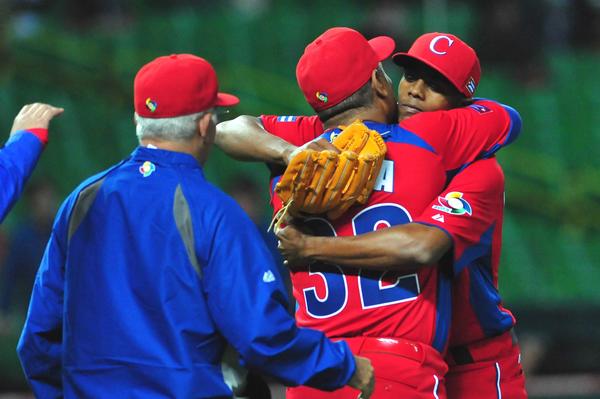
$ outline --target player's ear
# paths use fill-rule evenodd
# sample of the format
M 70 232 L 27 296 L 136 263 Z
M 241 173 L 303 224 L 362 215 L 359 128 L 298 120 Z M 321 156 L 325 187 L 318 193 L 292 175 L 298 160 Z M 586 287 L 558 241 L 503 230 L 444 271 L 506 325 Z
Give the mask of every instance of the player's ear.
M 197 132 L 201 137 L 204 137 L 209 133 L 212 115 L 212 111 L 208 111 L 202 115 L 196 122 Z
M 373 70 L 371 77 L 371 83 L 373 90 L 377 96 L 382 98 L 386 98 L 393 94 L 393 89 L 390 81 L 388 81 L 389 78 L 378 68 Z

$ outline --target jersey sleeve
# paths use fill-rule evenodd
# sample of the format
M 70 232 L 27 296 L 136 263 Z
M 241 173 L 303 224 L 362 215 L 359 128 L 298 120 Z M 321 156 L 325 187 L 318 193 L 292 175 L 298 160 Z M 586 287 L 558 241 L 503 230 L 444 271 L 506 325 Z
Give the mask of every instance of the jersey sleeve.
M 349 347 L 344 343 L 330 341 L 319 331 L 297 328 L 294 320 L 287 311 L 288 301 L 284 283 L 273 260 L 255 226 L 236 204 L 220 201 L 223 206 L 211 239 L 207 265 L 204 269 L 203 281 L 211 314 L 220 331 L 241 356 L 243 363 L 282 380 L 287 385 L 306 385 L 329 390 L 342 387 L 348 382 L 354 372 L 355 364 Z
M 519 113 L 511 107 L 489 100 L 480 99 L 468 106 L 445 111 L 427 112 L 420 113 L 401 122 L 400 126 L 416 134 L 432 145 L 443 160 L 446 170 L 451 171 L 464 167 L 477 159 L 490 157 L 501 148 L 511 143 L 519 136 L 522 125 Z
M 495 158 L 491 158 L 474 162 L 453 178 L 446 190 L 437 197 L 414 222 L 420 223 L 440 228 L 450 236 L 453 242 L 454 272 L 456 276 L 466 266 L 489 250 L 494 233 L 494 229 L 501 228 L 501 224 L 504 202 L 504 175 Z
M 42 141 L 33 133 L 26 131 L 22 131 L 12 135 L 2 150 L 0 150 L 0 180 L 2 183 L 2 189 L 0 192 L 0 222 L 2 221 L 19 197 L 27 180 L 33 171 L 42 152 L 44 147 Z
M 321 122 L 317 116 L 287 116 L 261 115 L 260 118 L 264 128 L 270 133 L 296 146 L 300 146 L 318 137 L 323 131 L 323 127 Z

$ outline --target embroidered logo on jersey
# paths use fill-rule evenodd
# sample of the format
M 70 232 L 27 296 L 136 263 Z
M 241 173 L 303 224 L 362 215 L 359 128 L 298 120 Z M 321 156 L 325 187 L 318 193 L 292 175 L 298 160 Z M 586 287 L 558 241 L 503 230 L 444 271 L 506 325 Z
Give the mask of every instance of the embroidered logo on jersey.
M 147 98 L 145 102 L 146 107 L 152 112 L 156 112 L 155 111 L 157 107 L 157 103 L 150 98 Z
M 438 213 L 439 214 L 435 214 L 437 215 L 432 216 L 432 219 L 440 222 L 443 223 L 445 222 L 444 216 L 443 215 Z
M 476 87 L 476 85 L 474 79 L 471 77 L 468 81 L 465 86 L 466 88 L 472 96 L 474 94 Z
M 469 106 L 469 107 L 482 114 L 487 113 L 492 111 L 491 109 L 487 107 L 480 104 L 473 104 Z
M 143 177 L 147 177 L 151 175 L 156 169 L 156 167 L 153 163 L 149 161 L 146 161 L 140 166 L 139 171 L 143 176 Z
M 472 214 L 472 209 L 470 205 L 463 197 L 463 193 L 457 192 L 450 192 L 443 197 L 439 196 L 438 201 L 440 205 L 435 205 L 431 207 L 442 212 L 443 212 L 455 215 Z
M 277 119 L 278 122 L 295 122 L 297 118 L 297 116 L 278 116 Z
M 263 274 L 263 282 L 268 283 L 274 282 L 276 279 L 272 271 L 270 269 Z
M 317 91 L 316 94 L 316 98 L 324 103 L 327 103 L 328 101 L 328 94 L 326 93 Z

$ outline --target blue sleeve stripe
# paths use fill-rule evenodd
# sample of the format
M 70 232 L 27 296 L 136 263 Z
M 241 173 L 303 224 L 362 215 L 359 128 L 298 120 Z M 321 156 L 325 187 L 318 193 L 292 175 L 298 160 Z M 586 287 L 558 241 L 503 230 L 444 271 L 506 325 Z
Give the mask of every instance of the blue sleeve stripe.
M 466 249 L 462 255 L 459 259 L 455 261 L 454 266 L 454 272 L 457 276 L 463 269 L 471 264 L 476 260 L 486 255 L 491 254 L 491 246 L 493 233 L 495 229 L 495 223 L 490 226 L 490 228 L 484 232 L 480 238 L 478 243 Z
M 448 339 L 451 320 L 452 304 L 451 293 L 452 295 L 452 279 L 440 268 L 437 269 L 438 277 L 438 286 L 436 310 L 436 325 L 435 334 L 432 345 L 435 349 L 442 353 L 444 352 Z
M 502 146 L 506 146 L 510 144 L 516 140 L 519 136 L 521 132 L 522 126 L 522 120 L 519 113 L 513 108 L 507 105 L 502 104 L 502 105 L 508 113 L 511 121 L 508 134 L 506 139 Z
M 519 113 L 513 108 L 509 106 L 501 104 L 507 112 L 509 116 L 510 120 L 507 136 L 503 143 L 497 143 L 491 148 L 487 151 L 482 154 L 482 158 L 488 158 L 497 152 L 500 148 L 508 145 L 515 141 L 519 136 L 521 131 L 522 125 L 522 121 Z
M 490 256 L 480 259 L 474 267 L 469 268 L 470 280 L 470 302 L 484 333 L 488 336 L 494 336 L 502 333 L 510 329 L 514 324 L 512 316 L 507 312 L 502 311 L 499 307 L 501 299 L 497 289 L 493 284 L 493 277 L 491 273 Z

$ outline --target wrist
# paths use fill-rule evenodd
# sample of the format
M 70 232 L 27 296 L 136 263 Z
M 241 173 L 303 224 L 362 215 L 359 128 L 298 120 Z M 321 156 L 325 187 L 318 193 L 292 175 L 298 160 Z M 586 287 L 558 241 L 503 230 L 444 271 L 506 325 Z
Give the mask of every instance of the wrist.
M 28 132 L 34 135 L 41 141 L 43 145 L 46 145 L 48 141 L 48 129 L 46 128 L 28 128 L 30 129 L 25 129 L 21 131 Z
M 293 154 L 296 148 L 292 147 L 288 145 L 281 151 L 282 157 L 281 161 L 283 165 L 289 165 L 290 162 L 293 156 Z

